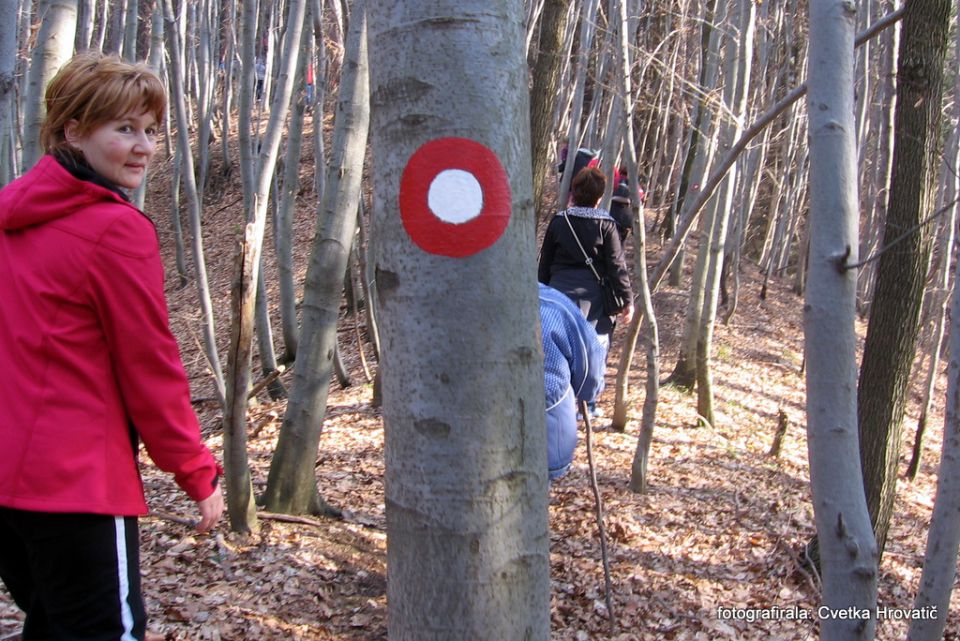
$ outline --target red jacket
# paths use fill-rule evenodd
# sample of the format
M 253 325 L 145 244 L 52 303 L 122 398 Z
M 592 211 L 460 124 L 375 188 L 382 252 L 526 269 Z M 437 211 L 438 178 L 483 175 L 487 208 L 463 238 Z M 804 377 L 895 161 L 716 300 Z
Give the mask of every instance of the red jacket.
M 156 465 L 169 473 L 194 501 L 209 497 L 215 486 L 219 466 L 202 442 L 176 340 L 169 328 L 157 234 L 149 218 L 109 189 L 76 178 L 50 156 L 45 156 L 32 170 L 0 191 L 0 364 L 4 372 L 0 386 L 0 505 L 24 510 L 134 515 L 147 513 L 139 471 L 134 428 Z

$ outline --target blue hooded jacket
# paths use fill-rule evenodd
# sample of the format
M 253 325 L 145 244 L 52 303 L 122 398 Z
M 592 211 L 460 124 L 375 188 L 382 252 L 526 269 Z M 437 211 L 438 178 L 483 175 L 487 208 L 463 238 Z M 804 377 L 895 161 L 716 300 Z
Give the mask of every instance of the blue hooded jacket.
M 553 480 L 564 474 L 572 461 L 577 439 L 577 400 L 594 401 L 603 389 L 605 350 L 598 340 L 596 332 L 577 307 L 566 295 L 541 283 L 539 287 L 539 306 L 541 322 L 542 345 L 544 355 L 546 415 L 549 477 Z

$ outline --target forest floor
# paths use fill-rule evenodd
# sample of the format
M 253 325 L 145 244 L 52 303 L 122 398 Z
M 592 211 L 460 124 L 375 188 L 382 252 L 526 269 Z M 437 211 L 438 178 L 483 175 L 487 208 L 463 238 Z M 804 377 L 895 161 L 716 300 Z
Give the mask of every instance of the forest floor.
M 607 615 L 599 540 L 583 437 L 571 472 L 550 487 L 552 639 L 681 640 L 745 639 L 795 641 L 818 638 L 818 580 L 800 561 L 804 546 L 814 533 L 806 454 L 801 300 L 787 281 L 771 279 L 766 300 L 760 300 L 761 275 L 745 262 L 739 306 L 729 325 L 717 324 L 714 352 L 715 426 L 697 427 L 696 396 L 668 386 L 661 390 L 646 493 L 638 496 L 628 488 L 644 391 L 644 354 L 638 350 L 630 380 L 630 423 L 625 434 L 608 430 L 608 420 L 595 420 L 594 451 L 608 534 L 615 624 L 613 631 Z M 358 344 L 372 364 L 370 346 L 359 342 L 352 315 L 344 314 L 339 338 L 354 383 L 345 389 L 332 382 L 316 470 L 321 495 L 344 511 L 344 517 L 292 520 L 261 513 L 259 534 L 241 539 L 230 533 L 225 519 L 213 535 L 198 536 L 182 522 L 194 516 L 192 503 L 143 455 L 144 478 L 152 514 L 141 520 L 143 586 L 155 640 L 379 640 L 387 638 L 383 427 L 359 358 Z M 879 603 L 892 608 L 911 608 L 921 569 L 938 468 L 945 380 L 942 376 L 917 480 L 900 479 L 897 505 L 879 581 Z M 196 287 L 177 289 L 163 166 L 145 205 L 158 222 L 167 266 L 171 322 L 181 346 L 206 441 L 218 456 L 223 455 L 220 419 L 207 369 L 202 353 Z M 234 251 L 242 213 L 232 186 L 209 189 L 204 242 L 220 337 L 225 348 Z M 250 412 L 249 455 L 255 492 L 262 493 L 285 404 L 262 397 Z M 661 368 L 666 376 L 675 363 L 685 307 L 686 290 L 664 286 L 654 297 L 661 338 Z M 303 207 L 297 215 L 297 265 L 302 280 L 313 231 L 313 207 Z M 0 587 L 0 638 L 20 628 L 21 615 Z M 917 417 L 919 393 L 914 392 L 907 416 L 902 458 L 908 458 Z M 889 619 L 878 624 L 878 640 L 905 639 L 906 622 Z M 789 424 L 779 457 L 768 454 L 782 412 Z M 946 639 L 960 640 L 960 617 L 955 594 Z M 616 338 L 606 380 L 614 380 L 620 342 Z M 612 388 L 599 403 L 609 417 L 612 413 Z M 311 201 L 310 178 L 305 172 L 301 185 L 305 201 Z M 267 282 L 275 282 L 275 268 L 268 259 Z

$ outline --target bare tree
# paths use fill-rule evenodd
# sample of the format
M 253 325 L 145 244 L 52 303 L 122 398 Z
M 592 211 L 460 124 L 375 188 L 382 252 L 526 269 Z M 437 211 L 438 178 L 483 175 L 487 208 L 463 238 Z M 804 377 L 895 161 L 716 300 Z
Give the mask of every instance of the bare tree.
M 217 397 L 222 405 L 226 400 L 224 377 L 217 347 L 215 322 L 204 253 L 201 219 L 202 206 L 196 186 L 192 151 L 189 138 L 189 127 L 185 104 L 186 100 L 182 72 L 183 59 L 182 54 L 183 49 L 180 40 L 172 0 L 162 0 L 166 26 L 164 30 L 170 54 L 170 79 L 172 105 L 176 115 L 177 129 L 177 157 L 180 163 L 179 173 L 187 198 L 187 216 L 191 233 L 191 246 L 202 319 L 204 352 L 213 377 Z
M 573 176 L 574 158 L 581 141 L 582 122 L 581 122 L 587 78 L 593 40 L 596 32 L 596 16 L 600 0 L 584 0 L 581 5 L 579 41 L 579 48 L 575 70 L 574 87 L 572 98 L 573 103 L 570 109 L 570 121 L 566 141 L 569 161 L 565 163 L 564 170 L 560 178 L 558 198 L 558 205 L 561 209 L 567 206 L 569 189 Z
M 854 6 L 844 0 L 811 0 L 810 9 L 809 86 L 811 235 L 809 277 L 804 309 L 804 330 L 807 365 L 807 426 L 811 488 L 821 563 L 824 607 L 838 611 L 850 608 L 861 615 L 853 618 L 823 617 L 820 622 L 821 640 L 873 639 L 876 623 L 873 614 L 877 593 L 877 553 L 864 497 L 860 490 L 862 479 L 858 463 L 859 446 L 856 425 L 856 274 L 844 267 L 844 262 L 856 256 L 858 203 L 853 94 Z
M 283 177 L 275 214 L 274 244 L 277 258 L 280 311 L 284 350 L 283 361 L 289 362 L 295 361 L 299 343 L 299 328 L 297 316 L 296 291 L 293 257 L 293 222 L 297 196 L 300 190 L 300 161 L 307 99 L 302 92 L 297 92 L 288 129 L 287 144 L 283 166 Z M 297 86 L 301 86 L 307 65 L 312 63 L 313 31 L 304 28 L 303 43 L 307 55 L 301 56 L 297 72 Z M 316 166 L 315 172 L 320 173 L 326 170 L 325 164 L 320 156 L 315 162 Z M 322 119 L 315 119 L 315 128 L 322 130 Z M 315 11 L 312 5 L 307 8 L 311 18 Z
M 932 318 L 934 326 L 927 350 L 930 362 L 924 387 L 924 393 L 914 439 L 913 450 L 906 474 L 908 478 L 914 479 L 918 472 L 922 454 L 923 436 L 931 411 L 935 386 L 940 376 L 940 358 L 947 325 L 946 316 L 951 288 L 955 286 L 950 277 L 955 235 L 955 229 L 959 208 L 957 200 L 960 190 L 960 173 L 958 169 L 960 157 L 960 79 L 960 30 L 958 30 L 954 41 L 953 52 L 952 82 L 948 80 L 948 86 L 952 86 L 953 98 L 949 120 L 946 126 L 948 132 L 940 174 L 940 182 L 938 203 L 941 211 L 946 206 L 947 211 L 939 225 L 939 253 L 933 280 L 933 289 L 925 299 L 927 310 L 926 317 Z
M 727 232 L 733 208 L 734 187 L 737 175 L 735 165 L 729 172 L 720 188 L 710 227 L 710 237 L 702 239 L 700 251 L 707 253 L 703 303 L 696 343 L 696 363 L 698 400 L 697 407 L 698 415 L 709 424 L 714 425 L 712 372 L 711 367 L 712 346 L 722 268 L 726 252 Z M 718 137 L 721 148 L 729 148 L 742 134 L 742 121 L 746 114 L 746 110 L 752 60 L 755 19 L 755 3 L 751 0 L 737 0 L 732 13 L 736 26 L 731 25 L 726 45 L 725 81 L 723 99 L 727 113 L 718 126 Z
M 898 66 L 898 97 L 896 106 L 893 166 L 889 202 L 859 380 L 858 411 L 864 485 L 879 550 L 882 555 L 893 510 L 902 425 L 932 242 L 930 227 L 921 223 L 933 207 L 942 114 L 943 74 L 951 7 L 951 0 L 930 0 L 926 2 L 909 2 L 905 6 Z
M 254 531 L 257 527 L 251 480 L 246 451 L 246 410 L 254 332 L 254 319 L 269 192 L 278 155 L 282 131 L 292 95 L 307 0 L 293 0 L 289 3 L 283 40 L 282 65 L 270 110 L 269 122 L 262 139 L 258 144 L 260 162 L 244 170 L 244 179 L 251 182 L 245 189 L 245 212 L 247 221 L 240 251 L 233 289 L 233 313 L 226 389 L 227 399 L 224 414 L 224 459 L 228 491 L 228 510 L 232 530 L 240 532 Z M 245 28 L 244 65 L 252 64 L 251 31 L 248 24 Z M 240 108 L 249 107 L 249 82 L 241 96 Z
M 380 303 L 385 436 L 389 635 L 396 641 L 519 639 L 543 641 L 549 638 L 549 605 L 546 434 L 535 275 L 535 240 L 530 178 L 529 119 L 522 8 L 519 0 L 493 4 L 482 0 L 449 0 L 427 3 L 381 0 L 369 5 L 373 157 L 375 161 L 374 234 L 378 298 Z
M 124 18 L 124 29 L 121 49 L 123 58 L 130 61 L 137 61 L 139 54 L 137 47 L 137 41 L 139 18 L 139 0 L 127 0 L 126 10 Z
M 44 93 L 47 85 L 53 76 L 72 54 L 77 24 L 77 0 L 41 0 L 37 15 L 40 25 L 37 35 L 37 43 L 32 52 L 27 83 L 24 111 L 22 166 L 25 170 L 30 169 L 43 154 L 39 141 L 39 132 L 45 116 Z
M 555 121 L 556 101 L 564 59 L 564 39 L 570 12 L 570 0 L 544 0 L 539 29 L 539 37 L 531 89 L 531 127 L 533 164 L 534 206 L 539 208 L 553 163 L 551 154 L 552 144 L 555 134 Z
M 364 0 L 355 0 L 351 15 L 342 74 L 330 165 L 327 171 L 326 185 L 318 210 L 318 222 L 309 264 L 302 308 L 303 321 L 292 390 L 269 473 L 265 501 L 270 510 L 288 513 L 324 513 L 330 509 L 320 497 L 316 483 L 315 465 L 330 381 L 333 372 L 343 280 L 356 230 L 362 173 L 369 125 L 369 88 Z
M 12 127 L 13 103 L 16 93 L 17 28 L 16 4 L 12 3 L 5 3 L 0 8 L 0 147 L 13 144 L 12 135 Z M 4 168 L 0 173 L 0 185 L 6 184 L 13 176 L 12 167 L 3 167 L 7 164 L 0 158 L 0 167 Z
M 949 375 L 940 467 L 937 488 L 915 608 L 933 616 L 918 617 L 911 621 L 907 641 L 940 641 L 944 635 L 956 573 L 958 546 L 960 542 L 960 291 L 955 289 L 952 299 L 951 315 Z

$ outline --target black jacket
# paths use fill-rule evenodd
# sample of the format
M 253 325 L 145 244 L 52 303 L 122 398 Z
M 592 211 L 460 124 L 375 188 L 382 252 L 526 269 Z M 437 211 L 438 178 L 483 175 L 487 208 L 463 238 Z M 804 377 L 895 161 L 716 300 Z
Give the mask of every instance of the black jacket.
M 586 264 L 584 256 L 565 220 L 565 214 L 584 249 L 593 261 L 593 265 L 600 276 L 612 281 L 619 294 L 632 300 L 632 293 L 627 265 L 616 223 L 606 210 L 580 207 L 573 207 L 555 215 L 548 225 L 543 241 L 538 270 L 539 281 L 563 292 L 574 301 L 600 334 L 609 333 L 613 327 L 613 320 L 604 314 L 602 308 L 602 297 L 598 280 Z

